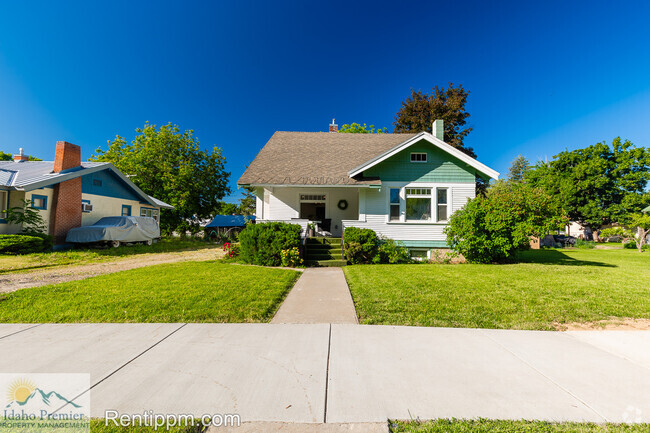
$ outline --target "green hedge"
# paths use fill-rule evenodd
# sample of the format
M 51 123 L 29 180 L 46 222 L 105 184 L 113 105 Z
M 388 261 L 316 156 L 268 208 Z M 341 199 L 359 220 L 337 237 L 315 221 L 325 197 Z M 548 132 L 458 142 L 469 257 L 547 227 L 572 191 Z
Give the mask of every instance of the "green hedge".
M 299 248 L 301 244 L 301 240 L 300 235 L 301 229 L 300 225 L 274 222 L 254 224 L 249 223 L 245 229 L 241 231 L 239 235 L 240 257 L 246 263 L 268 266 L 280 266 L 282 262 L 281 252 L 288 249 Z
M 411 262 L 407 249 L 400 243 L 388 238 L 377 236 L 376 232 L 371 229 L 363 229 L 354 227 L 350 227 L 345 229 L 343 240 L 344 256 L 352 264 L 384 264 L 407 263 Z
M 23 254 L 36 253 L 50 251 L 52 247 L 52 236 L 36 233 L 29 233 L 31 234 L 0 235 L 0 254 Z

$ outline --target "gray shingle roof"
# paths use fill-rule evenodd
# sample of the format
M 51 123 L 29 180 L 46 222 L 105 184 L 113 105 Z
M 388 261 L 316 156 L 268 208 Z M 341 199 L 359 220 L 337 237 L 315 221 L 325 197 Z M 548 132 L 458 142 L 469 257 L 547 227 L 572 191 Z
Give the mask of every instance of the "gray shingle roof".
M 58 177 L 64 176 L 64 173 L 52 173 L 55 162 L 49 161 L 26 161 L 22 162 L 6 161 L 0 161 L 0 186 L 22 188 L 26 186 L 46 180 L 52 180 L 54 183 Z M 82 162 L 82 168 L 91 168 L 108 164 L 103 162 Z
M 21 162 L 7 161 L 0 161 L 0 189 L 19 190 L 27 191 L 55 184 L 69 179 L 78 177 L 98 171 L 110 170 L 115 174 L 134 190 L 143 200 L 153 205 L 163 208 L 173 209 L 174 207 L 160 200 L 146 194 L 116 168 L 112 164 L 105 162 L 81 162 L 81 169 L 74 169 L 59 173 L 53 173 L 54 162 L 50 161 L 25 161 Z
M 318 185 L 359 185 L 381 183 L 376 179 L 354 179 L 347 176 L 349 171 L 413 137 L 418 134 L 368 134 L 313 132 L 290 132 L 278 131 L 270 139 L 237 182 L 241 185 L 262 184 Z

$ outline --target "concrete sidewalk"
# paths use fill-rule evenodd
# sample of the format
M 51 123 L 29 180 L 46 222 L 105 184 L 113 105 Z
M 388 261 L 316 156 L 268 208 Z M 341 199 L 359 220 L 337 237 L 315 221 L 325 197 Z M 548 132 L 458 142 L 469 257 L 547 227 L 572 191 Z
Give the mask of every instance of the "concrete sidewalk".
M 296 283 L 270 323 L 301 324 L 333 323 L 340 324 L 358 324 L 355 307 L 342 269 L 337 267 L 326 267 L 324 268 L 307 268 Z
M 41 325 L 0 325 L 0 372 L 88 372 L 91 376 L 91 408 L 93 417 L 103 417 L 107 408 L 131 414 L 151 410 L 157 413 L 239 414 L 244 422 L 332 424 L 328 431 L 353 431 L 354 422 L 376 427 L 390 419 L 457 417 L 462 418 L 537 419 L 557 421 L 650 421 L 650 331 L 543 332 L 347 325 L 187 324 L 45 324 Z

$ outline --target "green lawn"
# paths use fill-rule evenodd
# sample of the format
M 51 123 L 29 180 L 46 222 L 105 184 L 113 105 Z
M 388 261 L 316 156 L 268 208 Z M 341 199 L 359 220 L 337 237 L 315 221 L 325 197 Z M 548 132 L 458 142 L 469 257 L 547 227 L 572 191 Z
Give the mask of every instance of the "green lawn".
M 8 323 L 23 322 L 35 323 L 40 322 L 265 322 L 271 318 L 299 275 L 297 271 L 207 262 L 186 262 L 153 266 L 99 276 L 82 280 L 21 290 L 0 296 L 0 322 Z
M 650 431 L 650 424 L 627 425 L 623 424 L 604 424 L 578 423 L 553 423 L 538 421 L 506 421 L 484 420 L 438 420 L 426 422 L 401 422 L 391 423 L 391 433 L 398 433 L 519 433 L 523 432 L 530 433 L 620 433 L 625 432 L 629 433 L 646 432 Z
M 150 246 L 142 245 L 125 245 L 118 248 L 107 247 L 103 248 L 81 248 L 63 251 L 22 255 L 0 255 L 0 274 L 14 271 L 46 268 L 55 266 L 85 264 L 113 260 L 117 258 L 146 254 L 150 254 L 203 249 L 208 248 L 218 248 L 215 244 L 199 240 L 174 238 L 166 238 Z
M 434 264 L 396 265 L 357 265 L 344 268 L 361 323 L 370 324 L 548 330 L 554 329 L 553 323 L 585 322 L 603 320 L 615 317 L 650 318 L 650 253 L 639 253 L 633 250 L 594 250 L 537 250 L 520 253 L 520 263 L 504 265 L 438 265 Z
M 126 427 L 116 426 L 112 422 L 107 426 L 104 420 L 96 419 L 91 421 L 91 433 L 153 433 L 157 432 L 178 433 L 199 433 L 204 430 L 199 426 L 193 427 L 172 427 L 168 429 L 165 426 L 154 430 L 154 427 Z

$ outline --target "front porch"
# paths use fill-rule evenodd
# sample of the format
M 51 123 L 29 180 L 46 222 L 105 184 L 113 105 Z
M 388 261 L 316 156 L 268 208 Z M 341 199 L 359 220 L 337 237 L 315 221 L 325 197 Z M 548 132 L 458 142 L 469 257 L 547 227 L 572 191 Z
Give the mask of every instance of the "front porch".
M 323 187 L 269 186 L 256 188 L 256 218 L 259 223 L 275 221 L 301 225 L 303 237 L 310 236 L 309 229 L 311 225 L 315 229 L 311 236 L 322 236 L 343 237 L 343 220 L 359 220 L 359 207 L 360 187 L 355 186 L 345 187 Z

